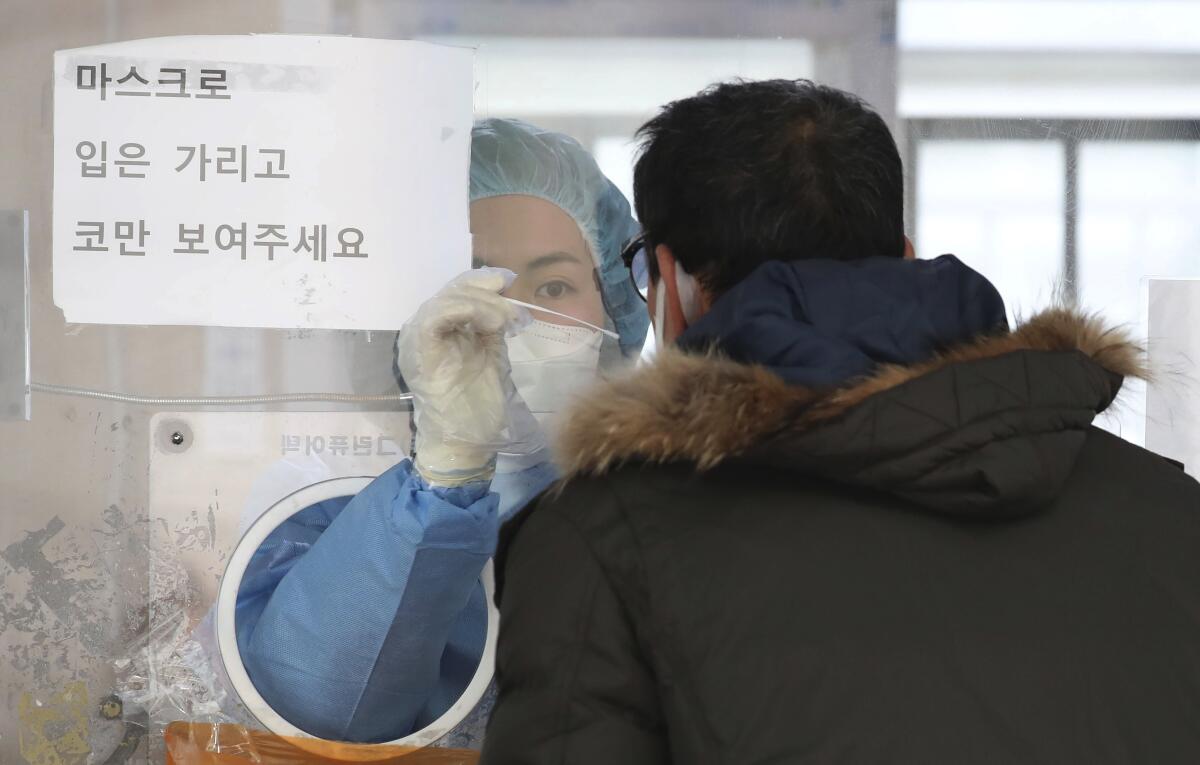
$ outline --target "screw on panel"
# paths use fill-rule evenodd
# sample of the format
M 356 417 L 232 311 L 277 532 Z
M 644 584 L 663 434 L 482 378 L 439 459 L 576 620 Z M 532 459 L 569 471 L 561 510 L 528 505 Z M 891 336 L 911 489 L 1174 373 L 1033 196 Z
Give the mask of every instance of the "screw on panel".
M 182 445 L 184 443 L 185 439 L 184 435 L 177 431 L 171 435 L 170 439 L 172 444 L 178 446 Z
M 100 702 L 99 712 L 101 717 L 108 720 L 115 720 L 120 718 L 123 712 L 123 704 L 121 699 L 115 695 L 110 695 Z

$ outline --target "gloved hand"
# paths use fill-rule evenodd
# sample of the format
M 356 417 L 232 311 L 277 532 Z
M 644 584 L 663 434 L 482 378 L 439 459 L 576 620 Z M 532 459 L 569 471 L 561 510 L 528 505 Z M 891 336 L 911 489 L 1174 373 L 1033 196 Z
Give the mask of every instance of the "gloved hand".
M 515 442 L 530 438 L 537 425 L 526 410 L 523 418 L 513 402 L 520 402 L 511 380 L 505 335 L 523 328 L 531 319 L 528 312 L 499 296 L 514 282 L 515 274 L 504 269 L 482 268 L 463 272 L 420 308 L 401 330 L 397 340 L 397 360 L 401 375 L 414 397 L 414 418 L 416 427 L 415 464 L 421 477 L 430 485 L 448 487 L 492 478 L 497 452 Z

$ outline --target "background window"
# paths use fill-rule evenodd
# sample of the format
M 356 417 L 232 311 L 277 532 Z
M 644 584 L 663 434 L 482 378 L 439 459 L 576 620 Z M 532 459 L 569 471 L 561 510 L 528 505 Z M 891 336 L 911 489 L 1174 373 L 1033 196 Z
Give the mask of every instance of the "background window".
M 951 252 L 990 279 L 1004 296 L 1011 320 L 1047 304 L 1064 274 L 1064 180 L 1065 152 L 1061 143 L 943 139 L 920 142 L 917 152 L 917 219 L 916 238 L 923 258 Z
M 950 251 L 991 279 L 1006 299 L 1011 319 L 1029 315 L 1056 302 L 1103 314 L 1109 324 L 1126 326 L 1141 341 L 1146 341 L 1144 278 L 1200 276 L 1200 121 L 940 119 L 909 122 L 912 219 L 918 252 L 927 257 Z M 1119 406 L 1104 414 L 1096 423 L 1140 445 L 1145 439 L 1145 385 L 1132 379 L 1127 382 Z

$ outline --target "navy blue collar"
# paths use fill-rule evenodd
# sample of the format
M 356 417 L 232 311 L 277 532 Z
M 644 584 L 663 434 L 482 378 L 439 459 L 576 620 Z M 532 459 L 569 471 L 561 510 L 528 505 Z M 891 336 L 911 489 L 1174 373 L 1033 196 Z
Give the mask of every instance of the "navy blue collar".
M 914 364 L 928 359 L 945 349 L 984 335 L 1008 329 L 1004 304 L 993 284 L 950 254 L 929 261 L 878 257 L 842 261 L 823 259 L 767 262 L 717 300 L 709 311 L 680 337 L 677 344 L 685 350 L 702 351 L 714 347 L 737 362 L 765 365 L 789 383 L 816 388 L 831 388 L 870 374 L 880 364 Z

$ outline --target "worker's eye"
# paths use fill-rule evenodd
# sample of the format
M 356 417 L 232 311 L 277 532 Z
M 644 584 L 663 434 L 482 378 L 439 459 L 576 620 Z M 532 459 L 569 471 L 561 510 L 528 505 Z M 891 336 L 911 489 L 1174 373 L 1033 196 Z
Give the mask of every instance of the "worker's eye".
M 567 282 L 562 280 L 554 280 L 542 284 L 535 292 L 535 297 L 545 299 L 559 299 L 567 297 L 576 292 L 575 288 Z

